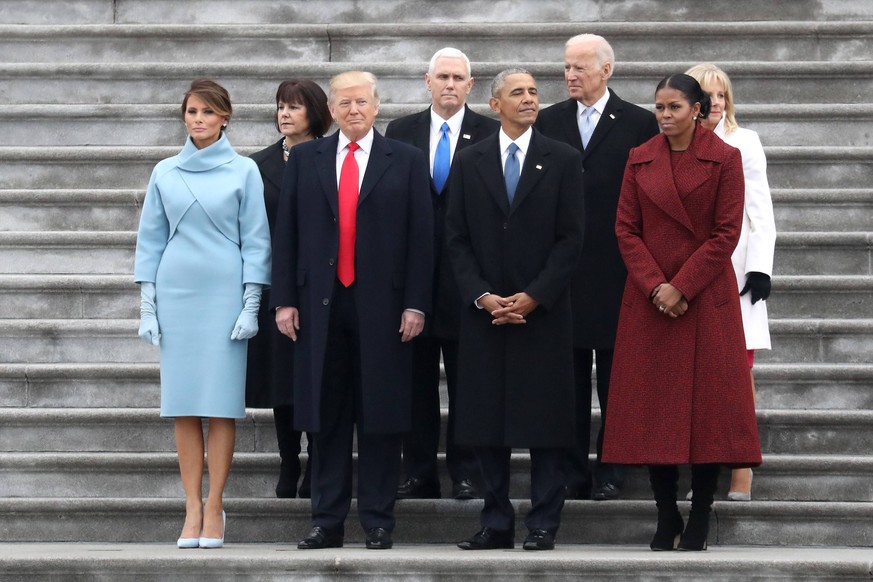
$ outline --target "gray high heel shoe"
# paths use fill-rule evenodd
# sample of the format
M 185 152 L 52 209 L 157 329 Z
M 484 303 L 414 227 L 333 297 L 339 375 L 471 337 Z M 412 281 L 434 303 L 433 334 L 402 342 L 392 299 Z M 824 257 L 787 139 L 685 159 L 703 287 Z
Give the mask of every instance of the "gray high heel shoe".
M 729 491 L 727 494 L 727 500 L 732 501 L 751 501 L 751 487 L 749 492 L 745 492 Z M 753 473 L 750 468 L 750 487 L 753 477 Z

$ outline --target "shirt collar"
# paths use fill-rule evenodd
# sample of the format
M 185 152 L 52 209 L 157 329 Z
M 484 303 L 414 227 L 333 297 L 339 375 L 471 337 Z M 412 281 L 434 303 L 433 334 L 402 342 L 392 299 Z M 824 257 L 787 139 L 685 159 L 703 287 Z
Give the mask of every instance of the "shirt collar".
M 609 101 L 610 93 L 608 89 L 603 93 L 605 94 L 593 104 L 594 109 L 596 110 L 599 115 L 602 115 L 605 109 L 606 103 Z M 587 106 L 583 103 L 581 101 L 577 101 L 577 116 L 580 115 Z
M 435 112 L 431 106 L 430 110 L 431 124 L 432 131 L 440 132 L 443 122 L 448 124 L 452 136 L 456 136 L 459 135 L 466 107 L 462 107 L 462 108 L 448 119 L 444 119 Z
M 371 127 L 367 134 L 356 142 L 364 153 L 369 154 L 372 148 L 374 137 L 374 129 Z M 347 147 L 351 140 L 341 131 L 339 131 L 339 136 L 337 150 L 338 154 Z
M 519 148 L 522 154 L 526 156 L 532 135 L 532 128 L 530 127 L 522 134 L 517 139 L 513 140 L 505 133 L 502 127 L 499 131 L 499 139 L 501 156 L 513 141 Z

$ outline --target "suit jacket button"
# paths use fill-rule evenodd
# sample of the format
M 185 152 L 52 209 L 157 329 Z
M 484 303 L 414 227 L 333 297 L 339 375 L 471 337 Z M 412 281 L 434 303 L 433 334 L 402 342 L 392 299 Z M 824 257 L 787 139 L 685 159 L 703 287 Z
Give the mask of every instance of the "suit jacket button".
M 333 266 L 335 264 L 335 260 L 334 258 L 330 258 L 328 262 L 330 266 Z
M 506 230 L 507 230 L 509 225 L 507 224 L 509 223 L 504 223 L 503 225 L 503 229 Z
M 322 304 L 325 306 L 329 305 L 329 301 L 330 302 L 328 298 L 324 298 L 322 301 Z

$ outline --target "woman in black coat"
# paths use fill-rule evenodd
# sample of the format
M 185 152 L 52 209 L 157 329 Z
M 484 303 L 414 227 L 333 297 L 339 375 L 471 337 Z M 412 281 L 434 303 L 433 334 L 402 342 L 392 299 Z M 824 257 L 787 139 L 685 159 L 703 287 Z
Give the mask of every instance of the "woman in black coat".
M 269 308 L 269 290 L 265 288 L 257 321 L 261 332 L 249 341 L 246 389 L 246 407 L 273 408 L 281 463 L 279 480 L 275 490 L 278 498 L 309 497 L 309 465 L 298 490 L 297 486 L 301 473 L 299 454 L 301 450 L 301 433 L 293 429 L 293 392 L 292 388 L 294 343 L 277 330 L 274 315 Z M 309 80 L 288 80 L 281 83 L 276 94 L 276 126 L 283 137 L 278 142 L 250 156 L 258 165 L 264 184 L 264 196 L 271 236 L 273 236 L 284 169 L 290 149 L 299 143 L 322 137 L 331 124 L 326 95 L 317 84 Z

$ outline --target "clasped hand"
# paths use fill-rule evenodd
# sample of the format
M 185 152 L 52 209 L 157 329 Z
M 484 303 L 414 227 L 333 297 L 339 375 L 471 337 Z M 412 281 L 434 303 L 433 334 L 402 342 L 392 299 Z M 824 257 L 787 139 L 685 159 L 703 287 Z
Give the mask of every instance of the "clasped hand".
M 490 322 L 494 325 L 516 324 L 523 324 L 527 323 L 526 316 L 538 307 L 538 302 L 532 297 L 526 293 L 520 292 L 505 298 L 495 294 L 489 294 L 479 299 L 479 304 L 482 308 L 490 313 L 494 319 Z
M 679 290 L 669 283 L 661 283 L 652 291 L 652 303 L 663 313 L 673 318 L 676 318 L 684 314 L 688 308 L 688 303 Z

